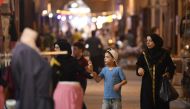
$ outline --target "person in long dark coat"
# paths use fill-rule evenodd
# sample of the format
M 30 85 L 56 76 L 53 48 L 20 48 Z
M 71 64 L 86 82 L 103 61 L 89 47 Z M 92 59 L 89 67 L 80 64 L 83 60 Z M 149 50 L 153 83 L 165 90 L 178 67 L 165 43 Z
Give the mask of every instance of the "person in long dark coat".
M 73 55 L 77 60 L 80 66 L 87 71 L 88 71 L 88 66 L 89 62 L 88 61 L 83 55 L 83 53 L 85 48 L 83 43 L 81 42 L 75 42 L 73 45 Z M 90 76 L 90 72 L 88 75 L 81 74 L 83 73 L 78 72 L 77 77 L 77 79 L 80 83 L 82 87 L 84 95 L 85 95 L 85 93 L 87 85 L 87 79 L 90 79 L 94 78 Z M 84 101 L 83 100 L 83 105 L 82 109 L 87 109 L 87 108 Z
M 47 61 L 42 58 L 39 53 L 39 51 L 35 44 L 35 41 L 37 37 L 37 33 L 33 30 L 28 28 L 26 28 L 23 33 L 21 37 L 20 42 L 18 42 L 12 53 L 12 58 L 11 65 L 13 78 L 16 88 L 16 99 L 17 103 L 16 105 L 16 109 L 53 109 L 53 101 L 50 93 L 51 93 L 50 89 L 51 79 L 51 69 Z
M 90 37 L 90 38 L 86 40 L 87 50 L 89 51 L 90 55 L 90 59 L 92 62 L 93 67 L 94 71 L 96 71 L 98 74 L 104 66 L 104 53 L 103 46 L 99 38 L 96 37 L 96 31 L 92 31 L 92 37 Z
M 141 109 L 169 109 L 169 102 L 163 102 L 159 96 L 159 92 L 161 87 L 162 80 L 165 76 L 171 79 L 173 76 L 175 69 L 174 63 L 173 62 L 168 51 L 161 47 L 163 46 L 163 41 L 161 37 L 156 34 L 152 34 L 148 36 L 147 35 L 147 39 L 146 43 L 147 49 L 139 56 L 136 64 L 137 66 L 137 74 L 138 76 L 142 76 L 141 93 L 140 98 L 140 105 Z M 149 68 L 147 63 L 147 62 L 149 63 Z

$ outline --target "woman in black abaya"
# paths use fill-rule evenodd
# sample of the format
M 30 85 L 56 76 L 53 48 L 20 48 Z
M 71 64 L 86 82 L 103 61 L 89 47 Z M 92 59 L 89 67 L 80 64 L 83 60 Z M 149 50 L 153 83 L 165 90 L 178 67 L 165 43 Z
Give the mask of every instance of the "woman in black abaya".
M 161 37 L 156 34 L 152 34 L 148 36 L 147 35 L 147 39 L 146 44 L 147 48 L 138 58 L 136 65 L 137 65 L 137 69 L 136 71 L 138 76 L 142 76 L 141 92 L 140 101 L 141 104 L 140 105 L 141 109 L 169 109 L 169 102 L 163 102 L 159 96 L 159 92 L 160 90 L 163 77 L 166 76 L 171 79 L 173 76 L 175 69 L 174 63 L 173 62 L 170 56 L 169 52 L 168 52 L 163 48 L 162 47 L 163 45 L 163 41 Z M 147 62 L 149 63 L 149 68 L 147 63 Z

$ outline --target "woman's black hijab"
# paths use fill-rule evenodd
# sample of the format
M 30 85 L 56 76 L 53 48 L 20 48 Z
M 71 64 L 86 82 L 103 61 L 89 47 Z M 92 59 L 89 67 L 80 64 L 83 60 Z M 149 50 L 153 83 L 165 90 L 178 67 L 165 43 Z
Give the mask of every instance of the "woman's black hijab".
M 58 40 L 54 43 L 54 47 L 56 44 L 59 45 L 61 51 L 67 51 L 67 54 L 61 55 L 57 55 L 56 58 L 59 62 L 63 63 L 64 62 L 70 57 L 71 57 L 72 52 L 71 47 L 71 45 L 67 42 L 68 41 L 64 39 L 60 39 Z
M 150 60 L 151 63 L 154 64 L 163 56 L 163 51 L 162 47 L 163 45 L 163 41 L 161 37 L 159 35 L 155 34 L 151 34 L 146 37 L 150 36 L 152 40 L 155 44 L 155 46 L 154 47 L 150 49 L 149 50 L 148 46 L 146 52 L 148 52 Z

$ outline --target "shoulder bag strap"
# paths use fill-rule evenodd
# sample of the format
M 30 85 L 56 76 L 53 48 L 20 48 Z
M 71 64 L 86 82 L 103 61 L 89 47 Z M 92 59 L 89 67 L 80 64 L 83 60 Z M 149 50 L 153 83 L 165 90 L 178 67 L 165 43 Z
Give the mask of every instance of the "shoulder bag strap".
M 144 51 L 143 53 L 144 57 L 149 70 L 151 77 L 154 75 L 152 75 L 153 69 L 151 68 L 146 55 Z
M 152 94 L 153 97 L 153 101 L 155 105 L 155 67 L 157 66 L 153 65 L 152 67 L 152 69 L 149 63 L 146 55 L 144 51 L 143 53 L 144 57 L 148 67 L 152 80 L 152 90 L 153 96 Z

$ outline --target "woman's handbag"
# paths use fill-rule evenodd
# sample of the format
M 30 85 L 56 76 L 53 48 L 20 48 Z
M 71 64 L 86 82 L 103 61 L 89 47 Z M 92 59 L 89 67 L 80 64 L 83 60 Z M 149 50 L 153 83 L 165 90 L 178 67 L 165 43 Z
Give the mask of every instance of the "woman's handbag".
M 169 102 L 177 99 L 179 95 L 175 88 L 173 87 L 169 81 L 170 80 L 166 77 L 164 77 L 162 81 L 160 92 L 160 98 L 165 102 Z

